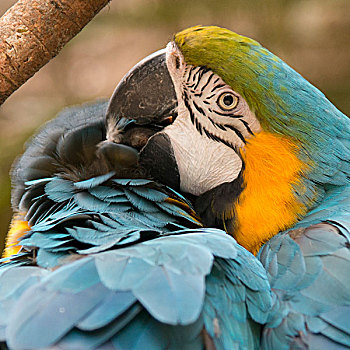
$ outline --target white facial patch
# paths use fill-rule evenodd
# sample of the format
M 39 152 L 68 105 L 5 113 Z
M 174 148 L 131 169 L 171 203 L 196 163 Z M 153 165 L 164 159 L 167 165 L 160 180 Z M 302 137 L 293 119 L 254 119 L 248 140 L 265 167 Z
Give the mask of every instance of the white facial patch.
M 235 151 L 221 143 L 209 139 L 200 135 L 188 118 L 182 118 L 163 130 L 169 136 L 176 160 L 180 176 L 180 186 L 181 190 L 198 196 L 199 195 L 225 182 L 230 182 L 236 179 L 242 167 L 242 161 Z
M 199 195 L 223 183 L 234 181 L 238 176 L 242 168 L 242 161 L 239 155 L 239 149 L 245 147 L 246 140 L 261 130 L 260 123 L 250 109 L 246 101 L 217 75 L 205 67 L 196 67 L 187 65 L 182 54 L 175 44 L 171 42 L 167 47 L 166 53 L 167 57 L 167 66 L 175 87 L 178 103 L 178 116 L 174 122 L 163 130 L 170 138 L 180 175 L 180 186 L 181 190 L 195 195 Z

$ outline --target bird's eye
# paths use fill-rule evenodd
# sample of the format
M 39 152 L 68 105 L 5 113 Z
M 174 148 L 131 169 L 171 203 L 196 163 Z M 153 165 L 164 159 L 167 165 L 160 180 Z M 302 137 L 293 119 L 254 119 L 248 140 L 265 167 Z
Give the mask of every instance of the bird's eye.
M 224 110 L 231 110 L 237 106 L 238 102 L 238 97 L 233 94 L 234 93 L 229 92 L 225 92 L 221 94 L 218 99 L 218 106 Z

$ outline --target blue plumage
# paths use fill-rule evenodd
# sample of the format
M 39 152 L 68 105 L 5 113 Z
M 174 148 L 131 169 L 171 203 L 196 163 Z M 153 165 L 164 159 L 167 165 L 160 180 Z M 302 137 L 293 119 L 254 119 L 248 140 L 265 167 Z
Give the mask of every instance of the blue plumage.
M 240 323 L 246 330 L 256 326 L 254 321 L 248 321 L 253 324 L 245 325 L 246 320 L 252 318 L 261 323 L 263 319 L 249 306 L 254 296 L 248 297 L 250 293 L 261 296 L 260 304 L 263 310 L 269 308 L 271 301 L 267 279 L 260 264 L 253 266 L 246 265 L 242 255 L 243 249 L 236 246 L 235 241 L 220 230 L 193 229 L 192 231 L 183 231 L 121 249 L 107 251 L 83 258 L 65 265 L 51 273 L 30 287 L 14 304 L 11 315 L 7 321 L 6 339 L 10 347 L 16 349 L 45 347 L 57 342 L 70 350 L 70 341 L 76 341 L 71 332 L 89 332 L 99 330 L 101 340 L 106 341 L 111 338 L 110 327 L 114 330 L 112 343 L 119 344 L 125 336 L 125 332 L 118 338 L 118 321 L 125 323 L 125 313 L 132 312 L 133 317 L 122 327 L 131 326 L 130 332 L 134 332 L 134 322 L 138 323 L 138 316 L 134 314 L 132 306 L 141 304 L 148 313 L 142 312 L 158 333 L 165 325 L 169 333 L 161 349 L 166 348 L 177 335 L 172 335 L 171 326 L 193 326 L 202 319 L 201 326 L 196 326 L 198 336 L 203 327 L 202 313 L 205 317 L 204 324 L 214 322 L 203 306 L 205 297 L 212 304 L 211 298 L 217 298 L 217 295 L 205 294 L 205 278 L 209 275 L 207 282 L 209 291 L 212 275 L 211 270 L 214 258 L 221 257 L 217 262 L 218 266 L 226 263 L 237 264 L 238 268 L 245 268 L 245 273 L 239 279 L 223 274 L 219 280 L 226 279 L 227 298 L 235 298 L 236 290 L 253 289 L 240 299 L 241 307 L 247 314 Z M 101 345 L 98 340 L 90 341 L 84 333 L 83 338 L 87 342 L 86 347 Z M 38 332 L 45 327 L 49 327 L 50 331 L 41 336 Z M 233 310 L 233 316 L 242 317 L 241 310 Z M 38 272 L 41 268 L 22 267 Z M 186 346 L 183 338 L 176 341 Z M 19 272 L 18 267 L 10 268 L 15 272 Z M 238 335 L 242 344 L 245 339 Z M 215 302 L 213 306 L 215 311 L 218 306 Z M 201 342 L 197 341 L 199 350 Z M 152 322 L 149 315 L 154 316 Z M 224 323 L 218 326 L 224 328 Z M 261 281 L 257 280 L 257 274 Z
M 218 349 L 258 347 L 256 338 L 272 304 L 272 297 L 266 273 L 261 264 L 222 230 L 203 228 L 190 203 L 180 194 L 151 180 L 135 178 L 123 179 L 117 169 L 107 169 L 106 174 L 95 172 L 90 178 L 73 168 L 73 162 L 67 161 L 67 168 L 62 168 L 61 158 L 65 157 L 63 141 L 65 137 L 56 137 L 59 141 L 51 146 L 51 157 L 45 159 L 59 164 L 60 171 L 52 165 L 51 173 L 45 170 L 45 177 L 41 178 L 30 158 L 28 166 L 35 170 L 29 180 L 24 177 L 19 178 L 23 185 L 22 194 L 14 205 L 27 211 L 25 219 L 31 223 L 31 229 L 19 242 L 23 249 L 16 255 L 4 259 L 0 269 L 1 307 L 3 312 L 0 318 L 0 339 L 11 349 L 32 349 L 58 347 L 62 349 L 200 349 L 212 338 Z M 82 147 L 88 138 L 78 137 L 71 130 L 68 137 Z M 85 126 L 83 130 L 75 129 L 78 134 L 89 129 Z M 25 153 L 18 166 L 27 160 Z M 96 160 L 90 155 L 90 166 Z M 54 147 L 59 147 L 60 152 L 54 152 Z M 101 141 L 93 137 L 94 144 Z M 45 153 L 48 148 L 42 143 Z M 88 136 L 97 134 L 89 131 Z M 207 336 L 203 337 L 204 328 Z
M 291 347 L 312 348 L 322 349 L 350 347 L 350 331 L 349 314 L 350 300 L 348 271 L 350 267 L 349 232 L 343 225 L 342 230 L 337 229 L 340 225 L 336 220 L 336 215 L 333 215 L 332 225 L 323 223 L 301 229 L 294 229 L 274 237 L 260 250 L 259 257 L 266 270 L 273 291 L 277 297 L 264 330 L 262 340 L 262 348 L 267 349 L 275 348 L 287 349 Z M 343 217 L 346 211 L 338 213 Z M 303 220 L 297 226 L 304 226 Z M 309 215 L 314 217 L 314 212 Z M 304 221 L 308 222 L 308 216 Z

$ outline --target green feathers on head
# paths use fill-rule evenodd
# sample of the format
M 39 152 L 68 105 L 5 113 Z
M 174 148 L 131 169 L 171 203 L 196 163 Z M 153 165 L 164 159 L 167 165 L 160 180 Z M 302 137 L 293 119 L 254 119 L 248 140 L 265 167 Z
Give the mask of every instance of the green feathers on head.
M 197 26 L 185 30 L 175 35 L 175 42 L 183 54 L 187 63 L 196 66 L 204 66 L 210 69 L 221 77 L 229 85 L 246 99 L 252 110 L 259 112 L 261 110 L 260 101 L 260 96 L 266 93 L 269 89 L 273 88 L 273 75 L 268 68 L 268 65 L 274 65 L 279 59 L 266 50 L 257 42 L 226 29 L 214 26 L 205 27 Z M 270 79 L 265 86 L 260 84 L 258 80 L 259 76 L 268 76 L 269 75 Z M 261 115 L 259 119 L 264 119 Z

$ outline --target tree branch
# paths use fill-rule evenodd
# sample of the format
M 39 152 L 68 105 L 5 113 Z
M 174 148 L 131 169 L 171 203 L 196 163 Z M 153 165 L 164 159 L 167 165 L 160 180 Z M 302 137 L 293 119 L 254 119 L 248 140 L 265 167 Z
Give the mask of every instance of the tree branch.
M 0 19 L 0 105 L 17 89 L 22 85 L 61 50 L 65 44 L 81 31 L 84 26 L 111 0 L 19 0 L 16 4 L 9 9 Z

